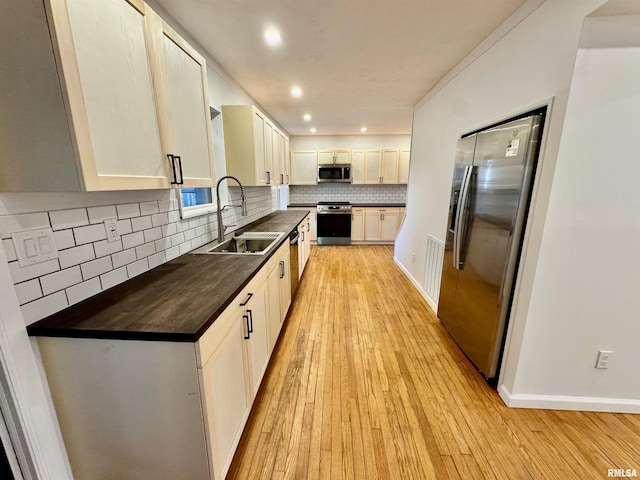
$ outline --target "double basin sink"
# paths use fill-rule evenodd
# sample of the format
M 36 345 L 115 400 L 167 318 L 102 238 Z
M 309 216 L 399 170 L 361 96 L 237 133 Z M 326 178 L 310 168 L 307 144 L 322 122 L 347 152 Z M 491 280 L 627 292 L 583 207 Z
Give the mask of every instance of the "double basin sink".
M 256 255 L 263 255 L 269 251 L 285 234 L 284 232 L 246 232 L 214 245 L 210 243 L 191 252 L 195 254 L 225 254 Z

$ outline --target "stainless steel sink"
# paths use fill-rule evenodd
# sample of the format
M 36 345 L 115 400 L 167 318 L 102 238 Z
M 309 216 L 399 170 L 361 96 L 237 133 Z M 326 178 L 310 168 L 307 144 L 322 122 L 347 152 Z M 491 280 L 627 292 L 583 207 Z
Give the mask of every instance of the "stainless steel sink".
M 194 254 L 230 254 L 253 255 L 263 255 L 280 239 L 285 235 L 283 232 L 247 232 L 231 238 L 221 243 L 215 244 L 210 243 L 191 252 Z

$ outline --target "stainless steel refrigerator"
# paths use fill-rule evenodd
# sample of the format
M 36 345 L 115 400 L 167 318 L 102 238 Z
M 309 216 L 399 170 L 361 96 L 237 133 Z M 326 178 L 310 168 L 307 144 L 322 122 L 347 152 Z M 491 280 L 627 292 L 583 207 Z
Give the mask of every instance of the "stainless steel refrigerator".
M 502 124 L 460 139 L 457 145 L 456 159 L 449 212 L 438 312 L 441 321 L 467 356 L 488 380 L 497 376 L 517 269 L 544 116 L 544 111 L 529 116 Z

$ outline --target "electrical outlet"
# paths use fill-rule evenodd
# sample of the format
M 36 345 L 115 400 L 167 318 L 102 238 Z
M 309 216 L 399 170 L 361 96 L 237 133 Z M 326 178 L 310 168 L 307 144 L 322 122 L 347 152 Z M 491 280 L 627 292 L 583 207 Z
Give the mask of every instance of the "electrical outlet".
M 597 369 L 608 369 L 610 360 L 613 352 L 611 351 L 600 350 L 598 354 L 597 361 L 595 367 Z
M 109 243 L 114 242 L 120 239 L 120 236 L 117 230 L 117 218 L 104 219 L 104 224 L 107 237 L 107 240 Z

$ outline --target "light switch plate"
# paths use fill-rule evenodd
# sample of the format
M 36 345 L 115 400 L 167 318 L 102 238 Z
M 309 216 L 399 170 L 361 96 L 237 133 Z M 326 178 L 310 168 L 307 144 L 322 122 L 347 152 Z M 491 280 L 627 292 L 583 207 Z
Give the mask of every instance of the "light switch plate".
M 16 255 L 20 266 L 23 267 L 47 261 L 51 259 L 58 258 L 58 251 L 54 241 L 53 232 L 51 228 L 28 230 L 17 232 L 13 232 L 11 236 Z

